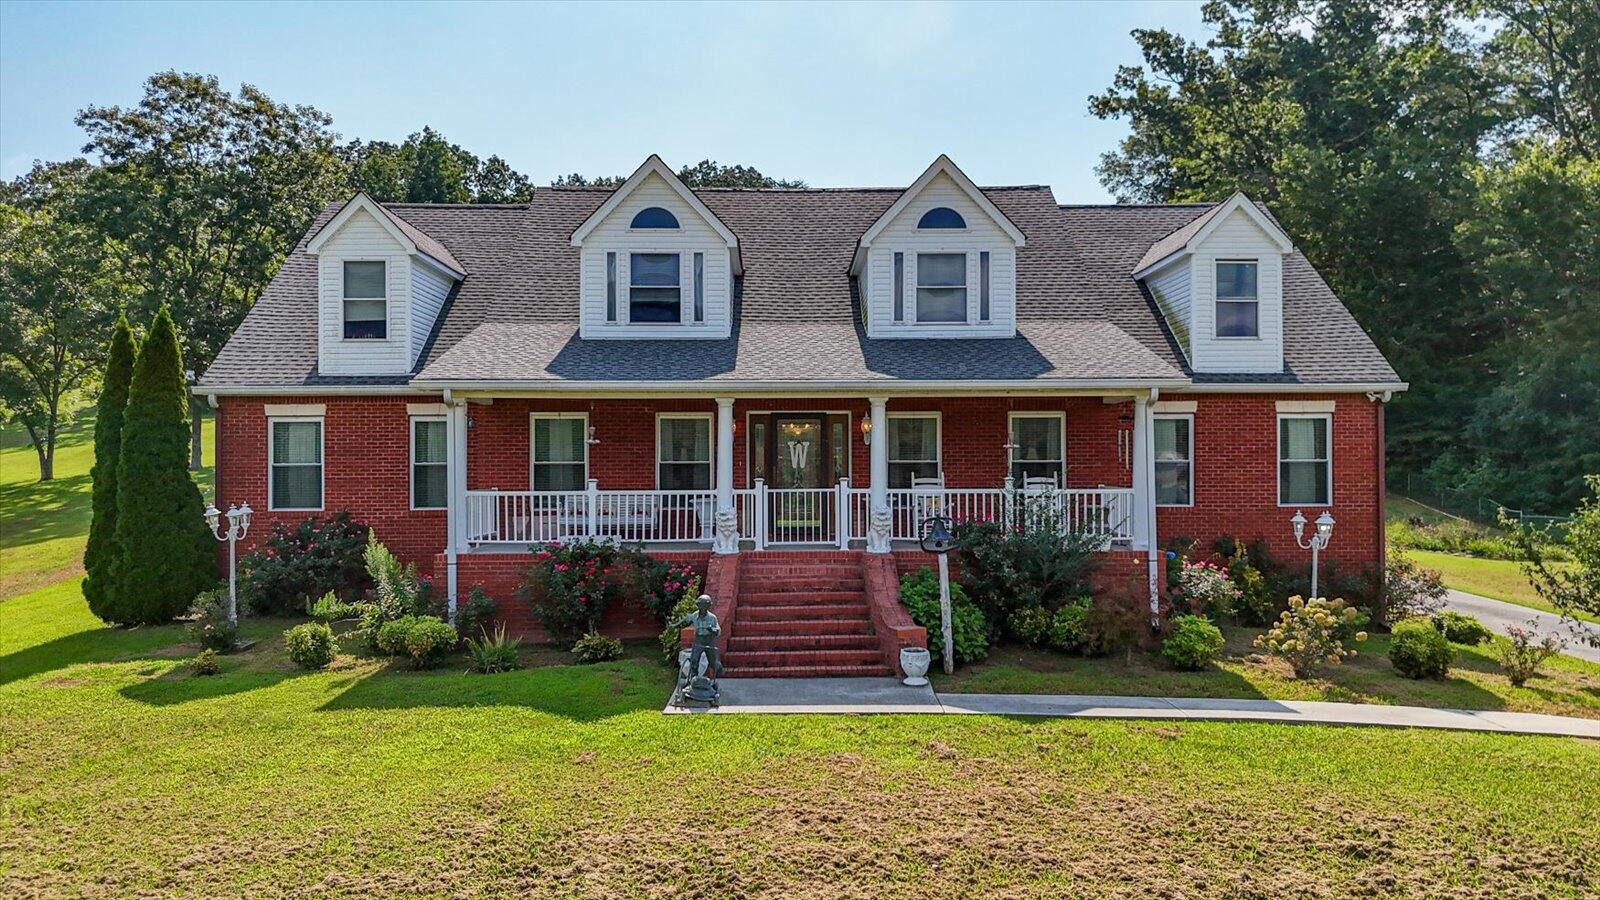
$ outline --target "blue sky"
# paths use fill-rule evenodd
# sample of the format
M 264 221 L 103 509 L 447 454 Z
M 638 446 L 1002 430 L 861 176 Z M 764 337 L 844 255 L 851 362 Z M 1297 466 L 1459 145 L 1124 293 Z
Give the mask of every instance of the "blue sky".
M 38 158 L 57 159 L 77 153 L 83 140 L 72 115 L 87 104 L 134 104 L 145 76 L 166 68 L 215 74 L 229 89 L 251 82 L 281 102 L 308 103 L 328 112 L 344 137 L 397 140 L 427 124 L 479 155 L 499 154 L 541 184 L 562 173 L 626 174 L 652 151 L 674 166 L 708 157 L 823 186 L 906 185 L 940 152 L 947 152 L 980 184 L 1047 183 L 1064 203 L 1108 200 L 1092 171 L 1097 159 L 1126 132 L 1123 122 L 1100 122 L 1087 113 L 1086 98 L 1108 86 L 1118 65 L 1139 61 L 1130 29 L 1164 27 L 1203 37 L 1198 4 L 1171 2 L 1020 4 L 677 5 L 349 4 L 38 4 L 0 1 L 0 177 L 13 178 Z

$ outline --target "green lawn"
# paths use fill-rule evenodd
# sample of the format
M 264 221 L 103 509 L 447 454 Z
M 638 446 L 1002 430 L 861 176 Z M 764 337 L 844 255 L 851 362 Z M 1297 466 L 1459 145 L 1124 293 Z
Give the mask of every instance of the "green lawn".
M 1546 612 L 1555 612 L 1554 608 L 1539 597 L 1516 562 L 1502 560 L 1484 559 L 1453 554 L 1419 550 L 1407 550 L 1406 554 L 1425 567 L 1439 571 L 1445 584 L 1451 588 Z M 1580 613 L 1577 617 L 1592 622 L 1600 622 L 1600 618 Z
M 1519 711 L 1600 718 L 1600 665 L 1566 656 L 1551 660 L 1545 673 L 1522 688 L 1513 687 L 1499 670 L 1495 645 L 1455 646 L 1456 658 L 1448 678 L 1414 680 L 1398 676 L 1388 660 L 1389 635 L 1375 633 L 1356 646 L 1358 655 L 1312 681 L 1296 680 L 1286 664 L 1253 648 L 1250 643 L 1260 629 L 1226 628 L 1224 659 L 1215 667 L 1199 672 L 1175 671 L 1156 655 L 1138 652 L 1131 657 L 1083 658 L 1049 651 L 1007 647 L 995 648 L 985 662 L 960 669 L 952 676 L 934 675 L 938 690 L 974 693 L 1069 693 L 1129 696 L 1169 696 L 1331 701 Z
M 669 673 L 649 662 L 543 667 L 495 676 L 397 671 L 378 661 L 343 656 L 330 672 L 299 674 L 284 663 L 275 622 L 253 622 L 246 631 L 264 640 L 211 679 L 189 675 L 177 626 L 116 631 L 97 626 L 69 581 L 0 604 L 0 896 L 461 896 L 518 894 L 543 897 L 880 896 L 1592 896 L 1600 887 L 1600 818 L 1593 815 L 1600 742 L 1477 734 L 1257 724 L 1096 722 L 985 717 L 662 717 Z
M 54 480 L 40 483 L 37 458 L 22 428 L 13 425 L 0 428 L 0 599 L 80 575 L 82 553 L 90 518 L 90 470 L 93 464 L 93 409 L 87 410 L 68 424 L 58 438 Z M 196 478 L 209 498 L 213 471 L 213 420 L 208 416 L 203 422 L 203 450 L 206 467 Z

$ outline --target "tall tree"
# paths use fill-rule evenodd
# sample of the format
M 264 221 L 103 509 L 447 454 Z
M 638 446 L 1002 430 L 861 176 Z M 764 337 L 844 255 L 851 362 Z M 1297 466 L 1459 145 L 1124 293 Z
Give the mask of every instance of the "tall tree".
M 72 195 L 81 189 L 83 169 L 78 166 L 40 166 L 6 191 L 19 205 L 0 203 L 0 416 L 21 422 L 36 452 L 41 482 L 53 479 L 57 437 L 72 395 L 90 386 L 100 355 L 97 339 L 123 291 L 104 237 L 62 213 Z
M 532 199 L 532 183 L 497 155 L 481 159 L 458 145 L 451 143 L 429 126 L 398 145 L 382 141 L 364 142 L 357 140 L 343 146 L 339 151 L 349 164 L 351 186 L 382 202 L 447 203 L 524 203 Z
M 92 486 L 92 516 L 84 557 L 85 576 L 81 587 L 92 613 L 106 622 L 114 622 L 111 584 L 122 557 L 116 538 L 117 506 L 117 472 L 119 464 L 122 429 L 137 349 L 126 315 L 119 315 L 114 325 L 106 356 L 107 360 L 101 384 L 94 435 L 94 460 L 91 472 Z
M 1502 25 L 1488 44 L 1488 58 L 1514 93 L 1521 114 L 1533 120 L 1535 128 L 1565 143 L 1575 153 L 1588 160 L 1600 159 L 1600 5 L 1590 0 L 1485 0 L 1470 10 L 1492 16 Z
M 107 619 L 125 624 L 153 624 L 168 621 L 187 609 L 198 592 L 216 583 L 216 545 L 204 522 L 202 497 L 186 467 L 188 408 L 182 358 L 174 324 L 166 308 L 162 306 L 140 348 L 133 369 L 119 449 L 115 545 L 120 553 L 108 591 Z
M 168 71 L 147 79 L 143 99 L 133 108 L 88 106 L 75 119 L 90 137 L 84 149 L 103 163 L 92 173 L 83 216 L 123 246 L 129 279 L 137 286 L 135 306 L 148 314 L 168 304 L 191 365 L 205 369 L 277 270 L 286 254 L 324 205 L 344 193 L 345 172 L 327 116 L 312 107 L 280 104 L 248 84 L 232 95 L 213 77 Z M 200 454 L 198 418 L 191 436 L 191 464 L 198 468 Z

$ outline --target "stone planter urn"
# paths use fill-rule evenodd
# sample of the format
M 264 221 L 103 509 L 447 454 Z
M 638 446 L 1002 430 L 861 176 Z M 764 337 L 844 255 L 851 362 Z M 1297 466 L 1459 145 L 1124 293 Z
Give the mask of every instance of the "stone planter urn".
M 900 665 L 906 676 L 902 683 L 908 686 L 923 686 L 929 683 L 926 675 L 930 667 L 931 655 L 927 649 L 916 647 L 905 647 L 900 650 Z

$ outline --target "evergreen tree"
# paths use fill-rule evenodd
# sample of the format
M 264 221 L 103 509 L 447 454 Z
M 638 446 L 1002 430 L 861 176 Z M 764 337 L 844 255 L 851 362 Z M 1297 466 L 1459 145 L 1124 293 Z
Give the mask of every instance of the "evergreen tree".
M 121 549 L 112 587 L 113 618 L 128 625 L 166 622 L 187 609 L 197 593 L 216 582 L 215 544 L 203 520 L 203 500 L 187 469 L 188 405 L 181 353 L 170 313 L 162 307 L 136 357 L 123 426 L 118 468 L 116 544 Z
M 123 424 L 136 352 L 132 331 L 124 314 L 115 323 L 107 355 L 107 362 L 98 404 L 94 436 L 95 459 L 92 469 L 92 518 L 84 557 L 85 577 L 82 583 L 82 590 L 92 612 L 106 622 L 115 622 L 110 604 L 108 586 L 120 556 L 115 539 L 117 516 L 117 474 Z

